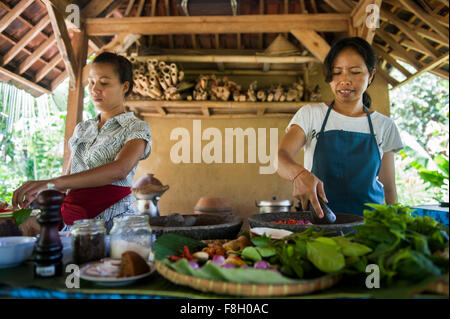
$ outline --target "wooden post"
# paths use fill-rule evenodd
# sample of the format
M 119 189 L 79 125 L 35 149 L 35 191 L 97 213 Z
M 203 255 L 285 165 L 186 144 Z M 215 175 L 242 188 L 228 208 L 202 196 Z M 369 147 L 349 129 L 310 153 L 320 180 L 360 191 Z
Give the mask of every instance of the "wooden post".
M 74 84 L 76 90 L 69 90 L 67 110 L 65 133 L 63 164 L 63 172 L 67 171 L 70 158 L 70 151 L 68 147 L 68 142 L 77 124 L 82 121 L 82 117 L 84 93 L 84 87 L 82 82 L 83 76 L 83 68 L 85 65 L 87 57 L 88 43 L 87 35 L 84 28 L 80 28 L 81 32 L 74 32 L 73 37 L 73 45 L 75 57 L 77 64 L 76 81 Z

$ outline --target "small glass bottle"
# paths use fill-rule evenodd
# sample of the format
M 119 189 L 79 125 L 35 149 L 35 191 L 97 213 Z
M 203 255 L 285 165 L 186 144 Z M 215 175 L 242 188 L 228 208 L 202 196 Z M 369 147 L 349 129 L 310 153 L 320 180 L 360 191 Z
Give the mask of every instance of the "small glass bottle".
M 114 224 L 110 232 L 110 254 L 111 258 L 121 258 L 122 253 L 126 251 L 133 251 L 137 253 L 146 260 L 151 260 L 153 255 L 152 252 L 152 231 L 149 222 L 149 215 L 130 215 L 132 216 L 117 217 L 112 220 Z
M 99 260 L 106 257 L 106 229 L 104 225 L 104 221 L 101 219 L 86 219 L 82 220 L 78 220 L 74 222 L 72 232 L 72 255 L 74 263 L 79 265 L 91 261 Z

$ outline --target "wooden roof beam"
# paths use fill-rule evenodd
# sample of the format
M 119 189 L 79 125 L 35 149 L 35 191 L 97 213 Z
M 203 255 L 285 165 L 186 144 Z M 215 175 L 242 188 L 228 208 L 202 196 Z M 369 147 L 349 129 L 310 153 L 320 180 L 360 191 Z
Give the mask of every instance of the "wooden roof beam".
M 418 62 L 414 55 L 410 52 L 406 51 L 390 34 L 385 31 L 381 30 L 377 30 L 377 35 L 381 37 L 391 48 L 399 54 L 403 56 L 408 63 L 409 64 L 413 66 L 418 70 L 422 68 L 422 64 Z
M 428 72 L 439 66 L 444 63 L 449 61 L 449 53 L 446 54 L 441 56 L 441 57 L 430 63 L 428 65 L 421 69 L 405 80 L 399 83 L 392 88 L 397 88 L 407 83 L 413 79 L 426 72 Z
M 383 48 L 376 44 L 373 44 L 374 49 L 378 55 L 382 57 L 387 62 L 397 69 L 403 74 L 407 77 L 411 76 L 413 74 L 410 72 L 399 63 L 393 57 L 388 54 L 390 53 L 385 52 Z
M 433 47 L 425 40 L 417 34 L 417 32 L 413 30 L 404 22 L 394 14 L 389 11 L 385 9 L 381 9 L 381 15 L 384 19 L 398 28 L 402 32 L 408 36 L 412 41 L 416 43 L 424 49 L 428 53 L 426 54 L 435 58 L 440 55 L 438 51 Z
M 5 54 L 3 62 L 3 65 L 5 65 L 11 61 L 25 46 L 45 28 L 50 22 L 50 18 L 46 15 L 44 18 L 40 20 L 37 24 L 22 37 L 20 41 Z
M 17 81 L 33 90 L 35 90 L 41 93 L 50 94 L 51 94 L 51 91 L 46 88 L 31 81 L 21 76 L 2 67 L 0 67 L 0 74 L 2 74 L 13 80 Z
M 327 0 L 323 1 L 330 6 L 332 8 L 338 12 L 343 13 L 349 13 L 352 11 L 353 7 L 345 2 L 346 1 Z
M 48 73 L 56 67 L 56 65 L 60 63 L 62 59 L 61 55 L 58 52 L 47 64 L 47 65 L 38 72 L 37 73 L 35 77 L 35 82 L 37 83 L 43 79 Z
M 280 33 L 289 32 L 293 29 L 307 29 L 314 28 L 315 31 L 332 32 L 344 32 L 348 31 L 349 14 L 324 14 L 297 14 L 275 15 L 256 15 L 234 16 L 180 16 L 166 17 L 162 16 L 154 17 L 120 18 L 116 19 L 112 18 L 98 18 L 86 19 L 88 36 L 106 36 L 124 33 L 131 33 L 145 35 L 191 34 L 238 33 Z
M 65 64 L 67 72 L 68 72 L 72 89 L 74 84 L 76 83 L 77 73 L 77 64 L 69 35 L 66 26 L 64 18 L 53 6 L 52 1 L 48 0 L 41 0 L 45 2 L 55 36 L 59 51 Z
M 330 49 L 330 45 L 316 32 L 312 30 L 308 30 L 302 29 L 304 30 L 292 30 L 290 31 L 309 51 L 318 59 L 323 62 Z
M 274 64 L 279 63 L 291 63 L 296 64 L 301 63 L 320 62 L 318 59 L 310 56 L 274 56 L 252 55 L 188 55 L 162 55 L 140 56 L 136 57 L 137 60 L 142 60 L 144 61 L 150 58 L 159 60 L 163 61 L 180 62 L 204 62 L 217 63 L 221 62 L 226 63 L 270 63 Z
M 35 1 L 33 0 L 27 0 L 23 1 L 19 1 L 17 5 L 8 12 L 5 16 L 0 19 L 0 32 L 2 32 L 18 17 L 19 17 L 22 12 Z
M 82 11 L 81 9 L 83 17 L 88 18 L 96 17 L 106 9 L 110 4 L 114 2 L 114 0 L 90 0 L 85 7 L 83 7 Z
M 56 43 L 56 40 L 53 34 L 48 39 L 43 42 L 39 47 L 20 64 L 18 69 L 18 73 L 21 74 L 23 73 L 37 61 L 48 49 Z
M 351 13 L 351 19 L 352 27 L 357 29 L 351 32 L 363 38 L 368 42 L 372 43 L 376 30 L 375 26 L 369 28 L 367 25 L 367 19 L 369 15 L 376 14 L 371 11 L 367 12 L 368 5 L 375 5 L 379 8 L 381 8 L 381 0 L 360 0 L 356 6 L 353 9 Z
M 413 1 L 409 0 L 399 0 L 400 3 L 411 12 L 415 14 L 417 17 L 421 19 L 436 32 L 442 36 L 448 38 L 449 36 L 449 30 L 444 27 L 437 22 L 433 17 L 423 10 L 416 4 Z

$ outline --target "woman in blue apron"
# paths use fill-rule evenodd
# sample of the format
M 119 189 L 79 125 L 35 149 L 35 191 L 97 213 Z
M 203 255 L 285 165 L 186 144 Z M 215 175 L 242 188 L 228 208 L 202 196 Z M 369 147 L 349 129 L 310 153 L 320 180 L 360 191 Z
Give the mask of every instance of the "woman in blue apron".
M 375 111 L 370 111 L 371 100 L 365 90 L 373 82 L 376 70 L 376 54 L 368 42 L 361 38 L 353 37 L 339 40 L 333 45 L 324 62 L 326 80 L 330 85 L 334 98 L 333 102 L 308 105 L 301 108 L 292 119 L 287 128 L 287 133 L 283 138 L 279 147 L 278 158 L 278 172 L 280 176 L 293 182 L 293 195 L 300 200 L 302 208 L 306 210 L 310 201 L 320 218 L 324 216 L 317 198 L 324 200 L 334 212 L 362 215 L 367 203 L 390 204 L 397 202 L 394 165 L 394 153 L 403 147 L 397 127 L 391 119 Z M 302 148 L 305 148 L 304 167 L 295 161 L 295 157 Z

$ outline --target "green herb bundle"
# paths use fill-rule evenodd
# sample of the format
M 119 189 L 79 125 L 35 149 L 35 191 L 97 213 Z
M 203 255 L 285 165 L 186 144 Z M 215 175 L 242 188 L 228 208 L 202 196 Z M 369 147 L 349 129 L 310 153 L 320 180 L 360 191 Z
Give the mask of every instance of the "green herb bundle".
M 425 216 L 412 216 L 413 209 L 398 204 L 392 205 L 366 204 L 375 210 L 364 210 L 364 224 L 356 227 L 356 233 L 351 235 L 352 239 L 373 249 L 372 253 L 367 256 L 368 262 L 379 266 L 381 279 L 386 280 L 388 285 L 394 282 L 418 282 L 433 277 L 448 273 L 449 269 L 449 260 L 438 255 L 449 246 L 448 228 L 438 222 L 431 217 Z
M 283 240 L 272 240 L 265 235 L 251 239 L 257 251 L 272 264 L 280 265 L 280 271 L 287 276 L 297 278 L 314 278 L 323 275 L 323 273 L 350 272 L 364 272 L 367 261 L 364 256 L 373 251 L 371 248 L 345 237 L 326 237 L 324 232 L 316 232 L 313 228 L 309 228 L 301 233 L 296 233 L 284 238 Z

